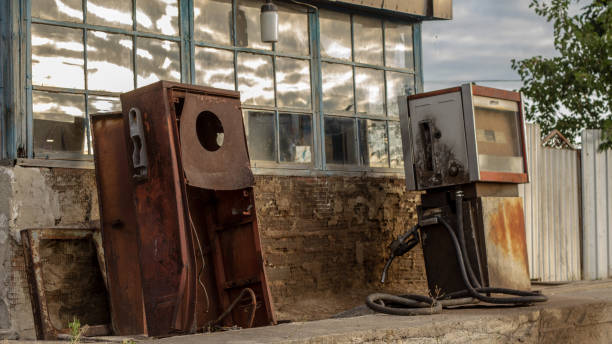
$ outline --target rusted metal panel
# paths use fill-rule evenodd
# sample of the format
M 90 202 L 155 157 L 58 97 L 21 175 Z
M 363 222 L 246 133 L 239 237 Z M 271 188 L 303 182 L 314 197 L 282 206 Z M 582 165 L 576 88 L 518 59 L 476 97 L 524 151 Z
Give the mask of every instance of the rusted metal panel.
M 112 326 L 115 334 L 120 335 L 146 334 L 146 320 L 143 313 L 143 305 L 142 290 L 139 261 L 138 249 L 139 235 L 138 224 L 131 195 L 134 188 L 131 171 L 128 165 L 128 158 L 122 113 L 91 115 L 91 125 L 93 138 L 94 158 L 100 208 L 102 241 L 108 268 L 108 287 L 110 299 Z
M 233 98 L 187 93 L 184 98 L 184 103 L 180 120 L 180 135 L 182 164 L 185 172 L 187 184 L 206 189 L 225 190 L 234 190 L 249 187 L 254 184 L 254 178 L 250 168 L 250 163 L 241 112 L 240 103 Z
M 488 281 L 488 285 L 497 287 L 524 290 L 530 290 L 530 283 L 522 200 L 520 197 L 479 197 L 479 206 L 482 213 L 482 230 L 485 253 L 485 268 Z
M 582 176 L 581 180 L 583 188 L 582 199 L 583 233 L 583 241 L 582 252 L 584 264 L 584 279 L 602 279 L 612 277 L 612 150 L 599 151 L 598 147 L 601 143 L 601 130 L 585 130 L 582 134 Z
M 106 326 L 95 326 L 108 324 L 108 310 L 107 296 L 102 273 L 99 267 L 104 266 L 104 262 L 99 260 L 103 256 L 96 250 L 101 245 L 94 243 L 102 238 L 96 234 L 96 228 L 46 228 L 21 230 L 21 235 L 36 333 L 38 339 L 52 340 L 57 339 L 60 334 L 69 333 L 68 324 L 72 317 L 77 317 L 82 324 L 94 325 L 95 329 L 90 333 L 101 334 L 109 334 Z M 79 256 L 76 251 L 64 252 L 70 244 L 75 244 L 81 251 Z M 81 244 L 85 244 L 85 250 Z M 95 258 L 95 262 L 90 261 Z

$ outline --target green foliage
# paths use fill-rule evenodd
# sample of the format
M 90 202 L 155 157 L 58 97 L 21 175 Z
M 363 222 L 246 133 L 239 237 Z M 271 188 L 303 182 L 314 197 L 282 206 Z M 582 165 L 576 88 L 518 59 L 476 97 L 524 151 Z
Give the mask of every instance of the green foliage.
M 539 124 L 544 135 L 557 128 L 562 134 L 575 143 L 578 135 L 585 128 L 604 129 L 602 137 L 605 141 L 600 148 L 612 148 L 612 110 L 610 101 L 612 97 L 612 0 L 592 0 L 575 15 L 569 15 L 569 7 L 572 0 L 532 0 L 530 6 L 539 15 L 554 25 L 554 45 L 560 56 L 548 58 L 536 56 L 520 61 L 512 60 L 512 68 L 518 72 L 524 84 L 520 91 L 525 95 L 526 118 Z M 580 4 L 585 1 L 573 0 Z
M 75 317 L 71 323 L 70 321 L 68 325 L 69 325 L 71 340 L 70 339 L 71 344 L 75 344 L 80 343 L 80 340 L 82 333 L 81 325 L 79 320 Z

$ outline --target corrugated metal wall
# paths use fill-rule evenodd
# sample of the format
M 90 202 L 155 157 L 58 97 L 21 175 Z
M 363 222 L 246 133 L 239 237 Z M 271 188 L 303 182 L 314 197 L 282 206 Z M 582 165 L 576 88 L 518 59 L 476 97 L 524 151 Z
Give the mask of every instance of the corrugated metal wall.
M 582 135 L 582 178 L 583 192 L 582 196 L 583 208 L 583 253 L 584 279 L 599 279 L 612 277 L 612 155 L 612 151 L 599 152 L 598 147 L 600 143 L 600 130 L 585 130 Z
M 519 185 L 519 191 L 524 200 L 525 221 L 529 262 L 531 278 L 546 281 L 560 281 L 577 280 L 581 279 L 580 258 L 580 170 L 579 151 L 567 149 L 546 148 L 541 146 L 539 126 L 528 124 L 526 129 L 529 172 L 531 183 Z

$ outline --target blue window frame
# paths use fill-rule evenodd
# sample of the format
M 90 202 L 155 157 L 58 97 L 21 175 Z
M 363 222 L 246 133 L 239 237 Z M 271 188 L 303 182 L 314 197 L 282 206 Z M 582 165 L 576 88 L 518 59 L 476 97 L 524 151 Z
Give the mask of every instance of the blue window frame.
M 403 167 L 396 100 L 398 94 L 421 91 L 422 79 L 420 56 L 420 22 L 399 21 L 358 12 L 337 11 L 331 6 L 320 10 L 279 0 L 280 40 L 274 44 L 263 44 L 259 38 L 259 0 L 136 0 L 132 1 L 72 0 L 11 0 L 11 4 L 17 4 L 23 25 L 19 35 L 23 51 L 19 65 L 25 87 L 22 103 L 22 130 L 17 120 L 14 130 L 22 132 L 9 147 L 24 147 L 19 152 L 26 157 L 63 160 L 91 160 L 91 148 L 88 119 L 90 113 L 119 109 L 118 94 L 162 78 L 241 91 L 245 122 L 251 155 L 256 172 L 274 169 L 283 173 L 311 173 L 315 171 L 358 171 L 401 172 Z M 16 149 L 11 149 L 10 155 L 16 155 Z

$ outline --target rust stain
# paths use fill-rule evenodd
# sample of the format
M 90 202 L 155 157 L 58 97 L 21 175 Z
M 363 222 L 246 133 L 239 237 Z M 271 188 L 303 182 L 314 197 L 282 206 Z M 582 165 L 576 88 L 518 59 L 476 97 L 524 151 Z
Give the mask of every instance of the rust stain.
M 524 216 L 521 202 L 517 200 L 505 200 L 500 202 L 497 213 L 490 215 L 490 238 L 493 243 L 503 251 L 511 256 L 525 266 L 529 265 L 526 253 L 526 240 L 524 224 Z

